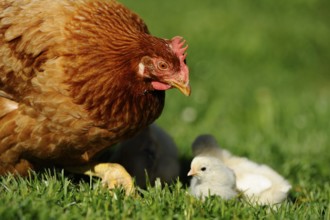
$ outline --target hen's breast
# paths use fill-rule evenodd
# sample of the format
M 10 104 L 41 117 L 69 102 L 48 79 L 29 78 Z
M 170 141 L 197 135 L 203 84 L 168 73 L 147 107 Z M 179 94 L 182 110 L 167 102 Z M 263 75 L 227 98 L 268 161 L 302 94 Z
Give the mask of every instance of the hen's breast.
M 161 114 L 164 106 L 165 95 L 165 91 L 152 91 L 138 95 L 133 95 L 126 91 L 123 95 L 107 106 L 104 106 L 108 114 L 107 120 L 95 117 L 93 118 L 98 122 L 97 127 L 90 129 L 88 139 L 93 141 L 95 143 L 99 142 L 100 143 L 89 147 L 87 151 L 88 158 L 92 158 L 96 154 L 105 148 L 120 141 L 127 139 L 155 121 Z M 101 143 L 107 143 L 102 146 Z
M 96 125 L 99 127 L 106 128 L 109 132 L 114 133 L 117 137 L 124 136 L 130 136 L 138 131 L 142 128 L 150 124 L 158 118 L 163 110 L 165 97 L 165 91 L 153 91 L 141 94 L 133 94 L 128 91 L 126 91 L 119 94 L 117 94 L 117 98 L 111 102 L 107 103 L 105 98 L 104 100 L 105 102 L 101 104 L 96 108 L 91 109 L 90 113 L 92 118 L 96 121 Z

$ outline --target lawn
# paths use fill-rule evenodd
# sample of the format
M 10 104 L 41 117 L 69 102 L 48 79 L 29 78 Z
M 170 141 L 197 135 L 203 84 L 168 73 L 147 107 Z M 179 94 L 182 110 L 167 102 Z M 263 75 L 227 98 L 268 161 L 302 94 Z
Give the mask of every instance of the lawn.
M 190 70 L 192 93 L 191 97 L 185 97 L 176 90 L 172 90 L 167 93 L 165 108 L 157 123 L 171 135 L 178 145 L 182 164 L 182 173 L 188 173 L 187 161 L 191 160 L 191 144 L 196 136 L 206 133 L 213 134 L 222 146 L 236 154 L 246 156 L 255 161 L 268 164 L 288 179 L 293 186 L 289 197 L 276 211 L 260 206 L 254 207 L 243 201 L 224 201 L 216 197 L 210 198 L 203 202 L 193 198 L 187 193 L 185 177 L 180 177 L 182 181 L 162 188 L 158 186 L 142 190 L 136 197 L 125 197 L 119 190 L 111 194 L 101 187 L 100 181 L 95 179 L 79 179 L 61 171 L 52 171 L 36 174 L 27 179 L 4 177 L 0 178 L 0 219 L 212 219 L 330 219 L 330 43 L 330 2 L 323 0 L 260 1 L 214 0 L 201 1 L 175 0 L 160 1 L 147 0 L 141 1 L 123 0 L 121 1 L 143 17 L 153 35 L 169 38 L 178 35 L 184 36 L 189 44 L 188 59 Z

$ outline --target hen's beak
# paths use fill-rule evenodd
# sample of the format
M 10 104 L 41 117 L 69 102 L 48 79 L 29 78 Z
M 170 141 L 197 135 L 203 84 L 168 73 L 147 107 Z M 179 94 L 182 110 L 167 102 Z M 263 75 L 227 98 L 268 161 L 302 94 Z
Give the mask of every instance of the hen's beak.
M 196 174 L 195 170 L 191 169 L 188 173 L 187 176 L 192 176 L 196 175 Z
M 167 82 L 172 86 L 178 89 L 186 96 L 190 96 L 191 92 L 191 88 L 189 82 L 183 83 L 185 82 L 179 82 L 175 80 Z

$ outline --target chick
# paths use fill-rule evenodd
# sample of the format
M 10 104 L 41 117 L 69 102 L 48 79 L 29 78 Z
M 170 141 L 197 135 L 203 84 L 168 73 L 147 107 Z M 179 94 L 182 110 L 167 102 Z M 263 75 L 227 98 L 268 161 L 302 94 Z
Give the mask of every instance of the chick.
M 223 164 L 221 161 L 216 158 L 207 156 L 197 156 L 192 160 L 191 164 L 191 168 L 187 176 L 193 176 L 190 185 L 190 193 L 195 196 L 203 199 L 210 195 L 217 195 L 226 200 L 233 198 L 237 195 L 236 184 L 236 180 L 234 172 Z
M 246 198 L 254 204 L 267 205 L 271 205 L 279 203 L 286 199 L 288 192 L 291 188 L 291 184 L 275 171 L 266 165 L 256 163 L 244 157 L 233 156 L 230 152 L 219 147 L 214 137 L 210 135 L 201 135 L 195 139 L 192 145 L 193 156 L 199 155 L 215 157 L 224 163 L 228 167 L 233 170 L 236 176 L 236 185 L 238 189 L 243 192 Z
M 122 142 L 117 146 L 117 150 L 110 161 L 113 162 L 118 163 L 125 167 L 129 174 L 133 176 L 138 186 L 142 188 L 146 188 L 147 176 L 152 185 L 158 177 L 162 182 L 166 182 L 168 183 L 176 179 L 179 175 L 180 169 L 177 146 L 172 138 L 165 131 L 155 124 L 152 124 L 137 135 L 129 139 Z

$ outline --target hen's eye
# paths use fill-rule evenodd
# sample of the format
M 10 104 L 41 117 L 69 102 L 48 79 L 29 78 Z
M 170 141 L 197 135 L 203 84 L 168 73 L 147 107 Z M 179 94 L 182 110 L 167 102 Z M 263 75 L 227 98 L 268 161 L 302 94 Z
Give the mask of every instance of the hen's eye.
M 158 63 L 158 68 L 161 70 L 167 70 L 168 68 L 168 64 L 166 62 L 162 61 L 161 61 L 159 62 Z
M 206 167 L 202 167 L 201 170 L 201 171 L 205 171 L 206 169 Z

